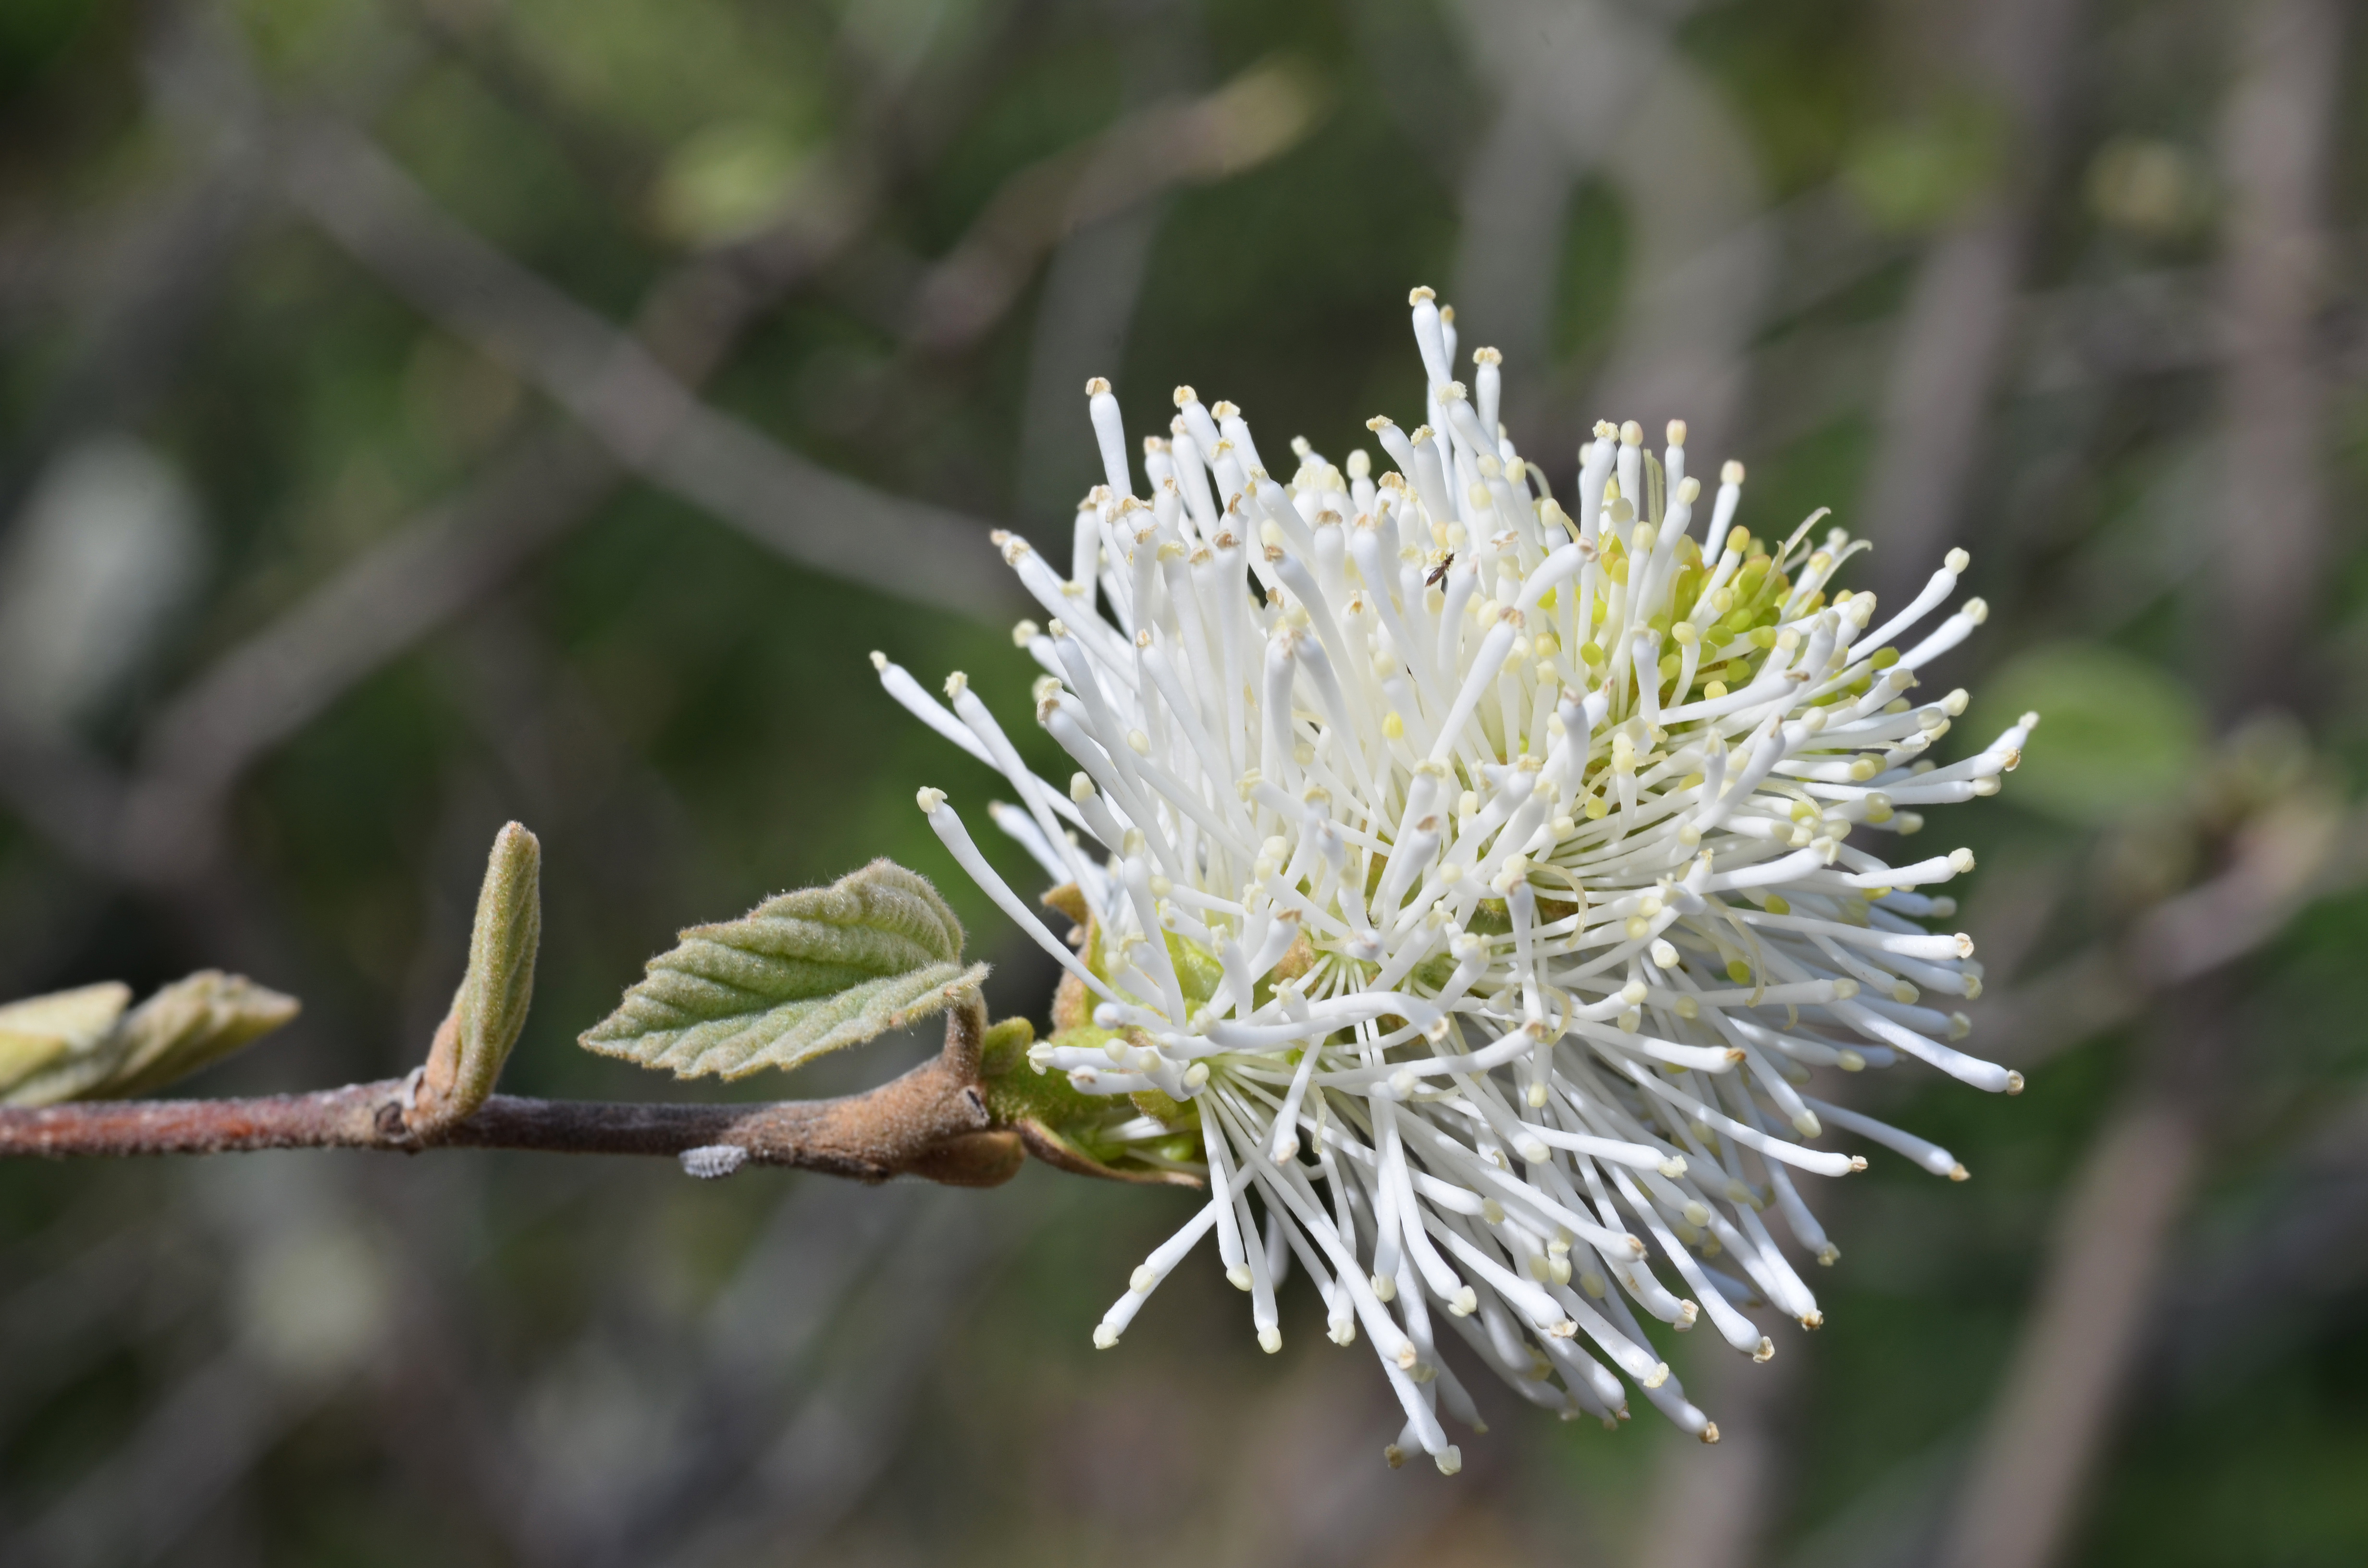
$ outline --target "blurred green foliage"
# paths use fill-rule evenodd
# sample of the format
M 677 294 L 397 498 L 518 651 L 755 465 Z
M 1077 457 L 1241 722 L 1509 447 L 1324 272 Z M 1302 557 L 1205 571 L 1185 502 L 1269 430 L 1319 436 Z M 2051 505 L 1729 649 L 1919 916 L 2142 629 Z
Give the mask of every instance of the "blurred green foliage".
M 1871 128 L 1855 142 L 1840 173 L 1845 186 L 1873 222 L 1883 229 L 1908 232 L 1932 229 L 1963 213 L 1974 200 L 1994 187 L 2002 173 L 2008 135 L 1998 108 L 1982 100 L 1959 95 L 1920 107 L 1916 118 Z
M 2066 643 L 2030 649 L 1990 676 L 1982 686 L 1983 721 L 2032 710 L 2044 715 L 2044 742 L 2032 744 L 2012 780 L 2017 804 L 2055 815 L 2078 825 L 2096 826 L 2181 805 L 2196 777 L 2205 741 L 2203 716 L 2192 696 L 2159 667 L 2110 647 Z

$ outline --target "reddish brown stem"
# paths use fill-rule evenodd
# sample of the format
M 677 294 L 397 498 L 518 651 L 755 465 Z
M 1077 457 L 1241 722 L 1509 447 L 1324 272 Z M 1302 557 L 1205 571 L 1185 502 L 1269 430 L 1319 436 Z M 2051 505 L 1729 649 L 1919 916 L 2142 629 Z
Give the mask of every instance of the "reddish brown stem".
M 975 1006 L 955 1008 L 940 1056 L 871 1091 L 835 1099 L 754 1105 L 609 1104 L 494 1096 L 470 1116 L 440 1131 L 423 1133 L 407 1121 L 416 1096 L 409 1079 L 383 1080 L 310 1094 L 244 1098 L 76 1103 L 40 1108 L 0 1108 L 0 1156 L 66 1157 L 247 1152 L 276 1149 L 346 1147 L 411 1153 L 432 1147 L 515 1148 L 555 1153 L 674 1155 L 700 1147 L 730 1146 L 744 1150 L 751 1163 L 809 1169 L 872 1182 L 905 1174 L 951 1185 L 992 1186 L 1010 1177 L 1025 1157 L 1018 1133 L 995 1127 L 978 1085 L 978 1048 L 984 1016 Z

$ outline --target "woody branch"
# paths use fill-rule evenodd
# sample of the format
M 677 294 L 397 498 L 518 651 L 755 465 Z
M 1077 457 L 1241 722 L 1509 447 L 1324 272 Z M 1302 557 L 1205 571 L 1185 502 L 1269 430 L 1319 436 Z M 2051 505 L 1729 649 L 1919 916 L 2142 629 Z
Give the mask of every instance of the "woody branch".
M 940 1054 L 894 1080 L 860 1094 L 830 1099 L 756 1105 L 614 1104 L 493 1095 L 472 1113 L 441 1127 L 419 1094 L 418 1074 L 308 1094 L 238 1098 L 74 1103 L 38 1108 L 0 1108 L 0 1156 L 69 1158 L 341 1147 L 413 1153 L 436 1148 L 506 1148 L 553 1153 L 678 1156 L 694 1150 L 718 1150 L 710 1168 L 725 1171 L 741 1163 L 807 1169 L 872 1182 L 905 1175 L 955 1186 L 995 1186 L 1015 1175 L 1025 1155 L 1017 1132 L 995 1127 L 978 1082 L 985 1008 L 974 999 L 951 1010 Z

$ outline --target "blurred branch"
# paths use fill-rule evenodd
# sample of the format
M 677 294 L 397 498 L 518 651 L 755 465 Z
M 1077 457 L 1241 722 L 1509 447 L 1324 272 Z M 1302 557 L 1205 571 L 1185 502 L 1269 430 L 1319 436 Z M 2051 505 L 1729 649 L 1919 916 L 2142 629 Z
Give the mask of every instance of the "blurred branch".
M 885 496 L 783 450 L 744 425 L 699 405 L 689 389 L 712 374 L 752 320 L 843 250 L 876 212 L 891 172 L 855 141 L 817 157 L 781 220 L 754 236 L 702 253 L 656 284 L 628 338 L 453 222 L 358 132 L 332 122 L 274 134 L 294 146 L 281 177 L 290 192 L 318 197 L 316 218 L 415 301 L 577 412 L 598 440 L 546 430 L 519 444 L 464 492 L 421 513 L 206 671 L 148 726 L 137 772 L 128 776 L 68 741 L 0 722 L 0 795 L 37 831 L 99 874 L 178 895 L 201 887 L 222 868 L 222 801 L 252 763 L 581 522 L 636 467 L 795 560 L 993 619 L 1008 612 L 1014 591 L 989 556 L 983 525 Z M 208 32 L 240 83 L 246 79 L 230 35 Z
M 1088 169 L 1097 144 L 1112 153 L 1151 116 L 1201 121 L 1186 131 L 1213 145 L 1224 140 L 1224 129 L 1196 110 L 1222 111 L 1229 97 L 1259 109 L 1258 83 L 1272 83 L 1261 118 L 1265 151 L 1279 153 L 1311 120 L 1304 112 L 1292 124 L 1289 110 L 1321 108 L 1310 101 L 1320 84 L 1301 80 L 1271 60 L 1180 109 L 1175 94 L 1205 82 L 1208 50 L 1204 20 L 1187 7 L 1145 12 L 1127 31 L 1121 72 L 1125 101 L 1149 100 L 1151 107 L 1108 128 L 1077 151 L 1054 155 L 1085 171 L 1038 238 L 1049 252 L 1029 324 L 1026 383 L 1021 403 L 1015 505 L 1022 516 L 1056 515 L 1075 505 L 1080 476 L 1099 470 L 1088 459 L 1075 409 L 1078 390 L 1089 378 L 1121 367 L 1149 271 L 1153 246 L 1173 210 L 1177 181 L 1163 177 L 1171 160 L 1157 147 L 1098 176 Z M 1053 159 L 1010 176 L 973 226 L 982 236 L 1011 194 Z M 975 249 L 968 234 L 923 286 L 923 296 Z M 1111 199 L 1080 206 L 1075 199 L 1087 187 L 1099 187 Z M 1133 199 L 1125 200 L 1131 162 Z M 1024 251 L 1003 259 L 1008 270 Z
M 0 1303 L 0 1341 L 11 1348 L 0 1362 L 0 1426 L 14 1426 L 59 1391 L 72 1384 L 133 1335 L 157 1292 L 177 1309 L 199 1292 L 188 1274 L 189 1249 L 146 1237 L 85 1202 L 52 1221 L 51 1233 L 101 1238 L 63 1260 L 44 1256 L 50 1249 L 18 1243 L 0 1255 L 0 1272 L 11 1288 Z
M 2084 1487 L 2109 1439 L 2171 1234 L 2204 1159 L 2239 1025 L 2225 975 L 2195 982 L 2274 931 L 2317 874 L 2343 819 L 2331 806 L 2313 822 L 2306 792 L 2299 804 L 2262 814 L 2235 844 L 2235 866 L 2207 884 L 2149 913 L 2131 950 L 2135 982 L 2153 990 L 2157 1015 L 2138 1085 L 2113 1115 L 2077 1176 L 2034 1305 L 1939 1560 L 1948 1568 L 2044 1568 L 2063 1553 Z M 2227 185 L 2237 193 L 2225 259 L 2233 353 L 2227 385 L 2229 439 L 2217 565 L 2229 595 L 2214 643 L 2235 676 L 2222 694 L 2227 712 L 2284 701 L 2307 637 L 2322 527 L 2318 474 L 2321 391 L 2310 330 L 2322 247 L 2321 207 L 2341 52 L 2342 12 L 2331 0 L 2260 0 L 2243 13 L 2238 74 L 2221 130 Z
M 2132 1396 L 2157 1409 L 2181 1396 L 2192 1398 L 2206 1380 L 2217 1390 L 2241 1383 L 2283 1352 L 2313 1314 L 2368 1277 L 2368 1097 L 2356 1096 L 2334 1108 L 2292 1159 L 2270 1176 L 2258 1200 L 2214 1243 L 2193 1235 L 2178 1267 L 2157 1270 L 2157 1282 L 2145 1306 L 2145 1335 L 2134 1352 L 2152 1371 Z M 1953 1434 L 1904 1457 L 1860 1488 L 1859 1501 L 1788 1557 L 1792 1562 L 1904 1562 L 1925 1561 L 1948 1501 L 1940 1471 L 1953 1465 L 1964 1434 Z
M 216 294 L 242 239 L 269 206 L 265 171 L 270 149 L 258 106 L 225 25 L 212 7 L 159 7 L 145 51 L 148 100 L 181 165 L 156 191 L 144 195 L 91 269 L 97 283 L 81 313 L 90 324 L 74 357 L 51 383 L 0 466 L 0 536 L 9 530 L 45 460 L 93 425 L 129 426 L 177 361 Z
M 490 94 L 550 136 L 571 165 L 589 178 L 619 210 L 627 210 L 646 196 L 646 187 L 662 162 L 659 154 L 641 139 L 624 133 L 601 117 L 584 111 L 518 44 L 513 17 L 498 8 L 434 0 L 397 0 L 390 9 L 442 53 L 460 63 Z
M 71 744 L 0 723 L 0 790 L 22 817 L 83 863 L 108 876 L 167 891 L 196 885 L 221 863 L 221 801 L 255 760 L 308 723 L 359 682 L 502 583 L 589 515 L 626 476 L 627 465 L 598 441 L 558 429 L 521 441 L 460 494 L 423 511 L 200 675 L 148 726 L 138 772 L 130 778 Z M 466 326 L 492 335 L 514 329 L 542 369 L 576 392 L 575 371 L 622 355 L 621 388 L 691 421 L 667 460 L 707 468 L 701 484 L 737 495 L 738 517 L 790 520 L 794 534 L 834 541 L 878 569 L 943 572 L 946 516 L 904 506 L 790 455 L 730 420 L 696 410 L 687 388 L 709 377 L 756 315 L 844 250 L 877 205 L 886 172 L 866 159 L 830 155 L 780 222 L 755 236 L 697 256 L 652 289 L 628 340 L 443 217 L 381 156 L 348 131 L 345 144 L 366 176 L 381 176 L 402 214 L 421 217 L 422 233 L 376 220 L 350 192 L 342 211 L 387 249 L 418 261 L 429 302 L 453 301 Z M 981 533 L 967 608 L 991 615 L 1008 584 Z M 908 529 L 901 545 L 880 550 L 882 517 Z M 721 449 L 739 454 L 718 470 L 707 460 Z M 778 527 L 759 541 L 781 548 Z
M 2221 705 L 2227 716 L 2262 706 L 2294 709 L 2302 685 L 2297 659 L 2316 621 L 2317 572 L 2325 553 L 2323 441 L 2325 391 L 2317 324 L 2325 297 L 2328 247 L 2323 213 L 2342 55 L 2343 7 L 2328 0 L 2255 0 L 2241 10 L 2241 67 L 2221 129 L 2222 181 L 2232 196 L 2223 274 L 2229 367 L 2224 392 L 2226 435 L 2218 560 L 2226 619 L 2214 629 L 2223 652 Z
M 639 1561 L 693 1565 L 803 1561 L 856 1508 L 888 1463 L 924 1392 L 936 1346 L 967 1323 L 980 1277 L 1032 1221 L 990 1203 L 985 1210 L 928 1194 L 890 1250 L 882 1276 L 847 1312 L 855 1342 L 831 1358 L 822 1381 L 790 1415 L 736 1495 L 726 1494 L 682 1523 L 690 1528 L 651 1542 L 657 1549 Z
M 1076 416 L 1077 392 L 1089 378 L 1123 362 L 1125 347 L 1148 274 L 1154 243 L 1172 206 L 1168 201 L 1155 199 L 1071 233 L 1053 253 L 1035 301 L 1022 409 L 1016 505 L 1023 515 L 1054 515 L 1076 503 L 1083 444 Z
M 2201 1131 L 2187 1108 L 2151 1095 L 2114 1113 L 2072 1179 L 2035 1301 L 1956 1509 L 1957 1520 L 1938 1561 L 1946 1568 L 2038 1568 L 2056 1557 L 2104 1437 L 2162 1262 L 2164 1244 L 2181 1210 L 2203 1155 Z
M 322 119 L 299 139 L 281 176 L 288 197 L 346 251 L 416 307 L 533 384 L 591 431 L 627 469 L 705 510 L 793 562 L 899 598 L 990 621 L 1014 613 L 1020 600 L 995 560 L 985 523 L 928 505 L 892 497 L 787 450 L 743 421 L 704 404 L 643 343 L 617 330 L 446 215 L 393 161 L 349 124 Z
M 2005 0 L 1970 7 L 1976 36 L 1970 56 L 1975 86 L 2002 109 L 2009 140 L 2008 169 L 1998 187 L 1940 236 L 1918 269 L 1902 325 L 1882 415 L 1882 436 L 1860 513 L 1878 545 L 1876 590 L 1885 603 L 1905 603 L 1920 585 L 1957 523 L 2009 331 L 2023 257 L 2071 91 L 2071 60 L 2081 0 Z
M 1127 115 L 1098 135 L 1020 169 L 1003 183 L 952 251 L 927 272 L 916 291 L 906 339 L 917 347 L 941 355 L 970 347 L 1004 315 L 1045 256 L 1073 233 L 1126 211 L 1174 187 L 1213 181 L 1242 173 L 1284 152 L 1307 132 L 1323 107 L 1318 85 L 1297 66 L 1269 59 L 1201 97 L 1157 102 Z
M 566 533 L 611 491 L 622 470 L 594 444 L 571 429 L 543 432 L 520 444 L 462 494 L 407 522 L 262 630 L 215 661 L 169 703 L 149 726 L 139 774 L 129 785 L 127 832 L 112 851 L 122 856 L 122 872 L 143 881 L 168 881 L 201 873 L 219 847 L 212 840 L 220 801 L 254 761 L 304 727 L 359 683 L 507 581 L 538 552 Z M 103 796 L 77 791 L 66 795 L 92 816 Z
M 1519 417 L 1533 428 L 1546 429 L 1544 398 L 1551 385 L 1553 320 L 1566 216 L 1575 185 L 1600 165 L 1623 127 L 1669 72 L 1682 76 L 1661 18 L 1626 7 L 1520 0 L 1486 0 L 1452 8 L 1473 56 L 1496 86 L 1494 118 L 1451 181 L 1458 210 L 1457 245 L 1450 275 L 1462 333 L 1474 344 L 1497 347 L 1520 381 L 1507 404 L 1528 411 Z M 1642 208 L 1654 207 L 1656 191 L 1626 188 L 1622 193 Z M 1439 140 L 1427 125 L 1411 138 L 1418 143 Z M 1517 429 L 1524 449 L 1545 444 Z M 1656 212 L 1647 212 L 1639 226 L 1656 228 Z M 1630 278 L 1645 276 L 1642 266 L 1630 266 Z M 1552 446 L 1567 446 L 1557 428 Z
M 975 1204 L 911 1188 L 889 1188 L 860 1204 L 812 1183 L 793 1192 L 703 1320 L 700 1368 L 682 1381 L 689 1393 L 674 1410 L 659 1457 L 633 1456 L 629 1489 L 608 1478 L 553 1474 L 538 1489 L 533 1532 L 550 1560 L 587 1568 L 638 1568 L 709 1528 L 753 1484 L 753 1471 L 795 1415 L 802 1390 L 847 1358 L 817 1350 L 826 1331 L 867 1324 L 865 1293 L 905 1301 L 905 1290 L 878 1277 L 907 1274 L 938 1250 L 916 1247 L 917 1230 L 950 1221 L 972 1237 L 984 1228 Z M 894 1392 L 893 1378 L 870 1385 L 883 1405 Z M 903 1347 L 906 1366 L 918 1359 L 909 1341 Z
M 1783 1514 L 1793 1466 L 1787 1428 L 1793 1403 L 1804 1393 L 1804 1355 L 1790 1350 L 1761 1368 L 1713 1349 L 1688 1371 L 1688 1389 L 1720 1415 L 1718 1449 L 1707 1452 L 1700 1442 L 1664 1436 L 1658 1446 L 1645 1513 L 1654 1522 L 1634 1559 L 1656 1568 L 1748 1568 L 1763 1557 L 1763 1549 Z
M 31 1528 L 7 1545 L 12 1562 L 39 1565 L 108 1562 L 141 1564 L 156 1561 L 246 1472 L 273 1437 L 311 1411 L 314 1403 L 281 1384 L 241 1348 L 226 1349 L 183 1377 L 157 1401 L 135 1436 L 86 1474 Z
M 79 1103 L 32 1109 L 0 1108 L 0 1156 L 61 1157 L 253 1152 L 272 1149 L 347 1147 L 412 1153 L 433 1147 L 510 1148 L 551 1153 L 680 1155 L 691 1151 L 717 1151 L 699 1174 L 724 1175 L 745 1163 L 811 1169 L 873 1182 L 905 1174 L 960 1187 L 995 1185 L 1015 1174 L 1024 1155 L 1017 1133 L 994 1129 L 978 1079 L 985 1008 L 975 1003 L 952 1009 L 940 1055 L 891 1082 L 861 1094 L 828 1100 L 761 1105 L 616 1105 L 494 1096 L 471 1116 L 439 1128 L 418 1110 L 416 1076 L 355 1085 L 320 1093 L 253 1098 Z
M 2343 810 L 2312 791 L 2301 791 L 2262 813 L 2236 836 L 2227 865 L 2217 876 L 2144 912 L 2123 935 L 2086 949 L 2037 978 L 1984 998 L 1982 1028 L 2000 1040 L 1999 1060 L 2022 1068 L 2141 1016 L 2156 997 L 2208 977 L 2265 946 L 2312 902 L 2351 892 L 2368 881 L 2368 808 Z
M 46 733 L 34 732 L 0 713 L 0 793 L 26 824 L 80 863 L 111 877 L 126 874 L 114 850 L 123 796 L 123 778 L 108 762 Z
M 1498 347 L 1520 381 L 1505 401 L 1528 407 L 1529 445 L 1562 446 L 1575 409 L 1547 372 L 1566 214 L 1577 182 L 1599 168 L 1622 194 L 1628 249 L 1620 324 L 1604 365 L 1585 394 L 1599 409 L 1642 412 L 1650 422 L 1681 412 L 1713 450 L 1733 437 L 1733 415 L 1750 368 L 1747 347 L 1760 324 L 1775 266 L 1779 222 L 1767 212 L 1750 142 L 1732 106 L 1685 52 L 1671 46 L 1670 16 L 1611 5 L 1479 0 L 1456 8 L 1478 61 L 1502 86 L 1501 109 L 1457 183 L 1461 227 L 1452 275 L 1466 342 Z
M 2254 1219 L 2214 1248 L 2196 1247 L 2194 1267 L 2180 1271 L 2180 1287 L 2157 1294 L 2146 1347 L 2168 1369 L 2157 1386 L 2167 1392 L 2210 1380 L 2223 1383 L 2243 1380 L 2285 1346 L 2314 1312 L 2368 1279 L 2368 1097 L 2356 1094 L 2338 1106 L 2272 1182 Z

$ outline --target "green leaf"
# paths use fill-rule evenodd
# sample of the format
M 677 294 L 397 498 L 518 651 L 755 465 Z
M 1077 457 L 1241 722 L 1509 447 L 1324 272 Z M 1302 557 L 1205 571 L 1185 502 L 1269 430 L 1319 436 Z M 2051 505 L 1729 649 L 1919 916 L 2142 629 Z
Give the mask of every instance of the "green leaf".
M 0 1007 L 0 1100 L 14 1106 L 43 1106 L 76 1099 L 121 1098 L 145 1095 L 232 1054 L 296 1017 L 298 1002 L 239 976 L 204 970 L 165 987 L 127 1015 L 122 1011 L 131 994 L 127 986 L 112 982 Z
M 1024 1018 L 999 1021 L 988 1032 L 982 1054 L 982 1086 L 990 1115 L 997 1124 L 1019 1130 L 1031 1155 L 1069 1173 L 1139 1184 L 1200 1186 L 1201 1176 L 1176 1165 L 1203 1159 L 1197 1111 L 1182 1108 L 1156 1090 L 1121 1099 L 1083 1094 L 1062 1074 L 1046 1071 L 1028 1059 L 1033 1029 Z M 1156 1142 L 1119 1142 L 1110 1134 L 1144 1115 L 1167 1122 L 1177 1135 Z M 1055 1031 L 1051 1043 L 1058 1047 L 1093 1049 L 1118 1037 L 1087 1024 Z
M 450 1125 L 472 1114 L 490 1096 L 525 1022 L 531 1003 L 541 929 L 539 841 L 532 833 L 512 821 L 500 831 L 492 848 L 475 911 L 468 966 L 445 1022 L 438 1029 L 422 1077 L 413 1125 L 416 1131 Z
M 109 982 L 0 1006 L 0 1094 L 9 1105 L 39 1106 L 72 1098 L 106 1076 L 113 1057 L 107 1049 L 114 1028 L 130 1000 L 131 989 L 120 983 Z
M 302 1008 L 297 1000 L 237 975 L 211 970 L 199 971 L 159 991 L 122 1020 L 115 1034 L 120 1054 L 109 1076 L 85 1097 L 127 1098 L 146 1095 L 229 1056 L 292 1020 Z
M 941 1010 L 984 979 L 988 966 L 960 964 L 964 934 L 953 913 L 926 879 L 882 858 L 828 886 L 778 895 L 736 921 L 686 929 L 677 947 L 650 961 L 645 978 L 627 992 L 618 1010 L 579 1040 L 585 1049 L 692 1076 L 739 1077 L 769 1066 L 788 1069 Z
M 2162 810 L 2180 805 L 2198 778 L 2207 738 L 2205 718 L 2188 691 L 2159 667 L 2109 646 L 2065 642 L 2025 652 L 1982 683 L 1975 723 L 1959 721 L 1969 748 L 2025 710 L 2038 711 L 2044 721 L 2025 748 L 2020 767 L 2005 781 L 2005 798 L 2015 804 L 2077 825 L 2092 826 L 2126 819 L 2131 812 Z

